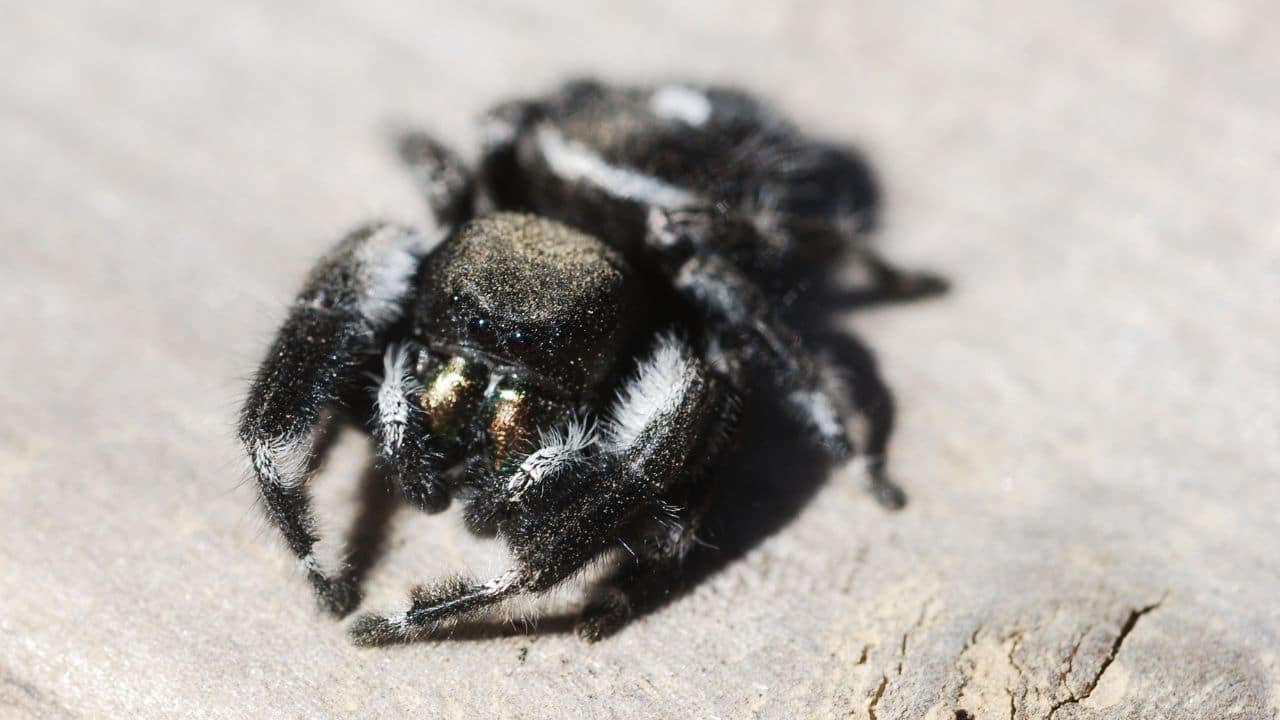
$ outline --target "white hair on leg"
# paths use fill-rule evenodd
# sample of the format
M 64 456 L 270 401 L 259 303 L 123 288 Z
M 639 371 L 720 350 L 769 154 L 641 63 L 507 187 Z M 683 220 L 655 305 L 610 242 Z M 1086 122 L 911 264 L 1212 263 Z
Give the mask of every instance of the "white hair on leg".
M 348 629 L 353 642 L 363 645 L 376 645 L 408 641 L 429 636 L 443 629 L 490 614 L 502 603 L 520 592 L 525 583 L 537 578 L 516 567 L 479 585 L 458 576 L 432 586 L 425 586 L 414 590 L 411 595 L 412 603 L 407 611 L 384 614 L 369 613 L 359 617 Z
M 636 374 L 620 391 L 604 430 L 604 446 L 609 450 L 617 451 L 630 447 L 655 420 L 676 410 L 698 375 L 698 370 L 685 344 L 673 335 L 662 335 L 653 351 L 640 365 Z
M 362 283 L 361 293 L 358 303 L 358 311 L 376 327 L 383 327 L 398 320 L 402 313 L 401 303 L 407 293 L 421 258 L 428 250 L 428 243 L 421 233 L 411 229 L 397 226 L 386 226 L 375 231 L 365 239 L 355 251 L 358 275 Z
M 852 394 L 847 381 L 836 367 L 825 357 L 814 357 L 816 374 L 813 386 L 806 389 L 798 389 L 788 393 L 787 400 L 800 418 L 811 426 L 823 441 L 851 446 L 847 419 L 856 416 L 851 405 Z
M 482 147 L 487 150 L 498 148 L 512 144 L 516 138 L 518 127 L 509 119 L 491 115 L 484 119 L 481 128 Z
M 798 410 L 803 418 L 809 421 L 821 436 L 832 438 L 839 437 L 844 434 L 844 428 L 840 420 L 834 404 L 829 396 L 821 391 L 796 391 L 788 395 L 788 399 Z
M 295 438 L 279 437 L 254 437 L 247 440 L 251 465 L 261 481 L 283 489 L 290 490 L 297 488 L 306 480 L 307 472 L 310 465 L 315 439 L 319 432 L 319 424 L 308 432 Z
M 486 595 L 499 596 L 505 594 L 518 584 L 524 578 L 524 573 L 519 569 L 511 569 L 498 576 L 480 585 L 481 592 Z
M 669 85 L 658 88 L 650 97 L 649 108 L 656 116 L 681 122 L 696 127 L 703 125 L 711 116 L 713 109 L 711 102 L 705 94 L 687 86 L 677 85 Z
M 308 432 L 294 438 L 276 437 L 255 437 L 246 440 L 250 463 L 259 482 L 284 491 L 295 491 L 306 482 L 313 458 L 314 446 L 324 421 L 318 423 Z M 309 574 L 325 576 L 325 570 L 318 559 L 312 552 L 299 557 L 299 565 Z

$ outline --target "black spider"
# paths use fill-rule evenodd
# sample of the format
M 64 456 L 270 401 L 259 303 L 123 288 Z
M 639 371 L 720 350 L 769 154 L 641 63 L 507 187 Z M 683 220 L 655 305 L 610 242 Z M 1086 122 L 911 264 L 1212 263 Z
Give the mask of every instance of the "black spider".
M 690 548 L 710 498 L 712 467 L 729 437 L 748 368 L 763 368 L 787 400 L 786 405 L 837 461 L 851 456 L 846 396 L 780 317 L 778 292 L 822 250 L 850 246 L 888 295 L 907 298 L 940 289 L 936 278 L 897 271 L 871 253 L 857 236 L 871 226 L 877 199 L 868 169 L 848 151 L 812 142 L 754 99 L 726 89 L 677 85 L 627 90 L 579 81 L 541 100 L 507 103 L 490 113 L 478 178 L 457 156 L 423 134 L 407 134 L 399 145 L 445 235 L 438 246 L 413 229 L 377 223 L 351 233 L 317 264 L 253 382 L 239 426 L 272 524 L 280 528 L 325 605 L 342 615 L 358 602 L 354 582 L 322 569 L 312 553 L 317 538 L 306 486 L 315 442 L 329 406 L 347 398 L 378 355 L 383 366 L 370 429 L 405 498 L 432 513 L 460 497 L 471 529 L 500 536 L 513 554 L 512 569 L 485 583 L 454 581 L 416 591 L 407 613 L 361 616 L 350 629 L 356 643 L 409 641 L 517 595 L 548 590 L 593 560 L 621 554 L 640 571 L 674 565 Z M 629 588 L 622 583 L 605 590 L 585 611 L 579 632 L 594 640 L 618 628 L 630 614 Z M 882 504 L 900 506 L 902 494 L 877 471 L 871 487 Z

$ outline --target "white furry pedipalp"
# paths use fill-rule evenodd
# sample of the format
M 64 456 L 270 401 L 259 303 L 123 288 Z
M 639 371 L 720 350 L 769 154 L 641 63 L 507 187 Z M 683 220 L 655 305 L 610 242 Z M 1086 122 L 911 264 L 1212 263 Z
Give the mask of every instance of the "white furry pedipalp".
M 570 421 L 562 432 L 557 428 L 542 434 L 540 448 L 529 455 L 507 481 L 511 501 L 518 502 L 529 489 L 535 486 L 545 478 L 558 473 L 582 459 L 584 451 L 597 441 L 595 424 L 576 419 Z
M 410 368 L 410 352 L 406 345 L 395 345 L 388 348 L 384 356 L 384 375 L 377 394 L 378 424 L 381 431 L 382 453 L 389 455 L 398 451 L 403 441 L 405 429 L 408 423 L 410 413 L 415 409 L 408 399 L 418 388 Z

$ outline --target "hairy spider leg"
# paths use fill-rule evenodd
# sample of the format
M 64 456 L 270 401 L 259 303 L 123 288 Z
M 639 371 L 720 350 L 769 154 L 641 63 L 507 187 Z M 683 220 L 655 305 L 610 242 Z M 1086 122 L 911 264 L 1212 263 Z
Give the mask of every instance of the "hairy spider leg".
M 697 222 L 698 213 L 678 213 L 657 209 L 650 212 L 648 245 L 668 257 L 666 264 L 675 288 L 715 325 L 744 340 L 736 351 L 746 353 L 746 359 L 764 365 L 777 387 L 784 393 L 788 411 L 809 429 L 833 461 L 849 460 L 855 450 L 848 430 L 849 418 L 862 410 L 850 407 L 849 396 L 830 367 L 808 350 L 797 332 L 782 320 L 769 296 L 731 262 L 718 255 L 695 233 L 711 231 Z M 869 463 L 869 468 L 882 470 L 870 473 L 870 490 L 880 504 L 891 508 L 902 507 L 906 497 L 883 472 L 884 462 Z M 873 424 L 868 421 L 860 424 L 868 428 Z M 867 443 L 857 450 L 865 451 Z
M 487 582 L 478 584 L 457 578 L 434 585 L 416 588 L 411 595 L 411 607 L 403 613 L 385 615 L 363 614 L 354 621 L 349 629 L 349 635 L 356 645 L 369 646 L 408 642 L 429 635 L 438 630 L 474 616 L 522 590 L 527 581 L 519 570 L 511 570 Z
M 480 187 L 478 194 L 479 209 L 488 212 L 503 209 L 523 208 L 528 204 L 524 185 L 526 181 L 517 158 L 516 146 L 517 138 L 529 128 L 542 113 L 542 108 L 536 101 L 514 100 L 502 104 L 487 111 L 481 121 L 482 145 L 482 156 L 479 163 Z
M 699 542 L 697 535 L 711 506 L 722 478 L 714 471 L 717 463 L 730 444 L 739 420 L 740 403 L 736 392 L 713 374 L 712 391 L 718 396 L 712 403 L 709 427 L 701 447 L 693 455 L 700 463 L 686 471 L 686 478 L 671 492 L 639 514 L 624 531 L 621 542 L 629 552 L 617 554 L 613 571 L 599 580 L 593 588 L 575 627 L 578 636 L 592 643 L 616 633 L 655 595 L 670 592 L 684 559 Z
M 402 317 L 415 273 L 428 245 L 423 235 L 399 226 L 374 224 L 356 230 L 337 244 L 315 267 L 256 374 L 241 414 L 239 431 L 252 465 L 268 520 L 281 531 L 291 551 L 298 557 L 323 605 L 339 615 L 348 611 L 356 599 L 352 590 L 324 570 L 312 552 L 318 538 L 307 486 L 314 442 L 321 428 L 325 408 L 336 399 L 341 389 L 358 379 L 363 361 L 380 347 L 388 330 Z
M 889 302 L 898 302 L 930 297 L 947 292 L 951 284 L 940 275 L 927 271 L 904 269 L 893 264 L 884 258 L 862 241 L 855 240 L 847 244 L 852 249 L 852 256 L 866 267 L 871 274 L 872 290 Z
M 462 159 L 451 149 L 424 132 L 412 130 L 400 133 L 396 141 L 396 149 L 401 160 L 409 172 L 425 201 L 438 227 L 455 227 L 474 217 L 475 183 L 473 175 Z

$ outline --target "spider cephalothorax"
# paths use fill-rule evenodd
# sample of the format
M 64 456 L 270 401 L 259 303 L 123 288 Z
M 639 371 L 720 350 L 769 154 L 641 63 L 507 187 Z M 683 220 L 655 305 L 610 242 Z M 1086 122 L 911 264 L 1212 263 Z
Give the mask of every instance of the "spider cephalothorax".
M 813 143 L 745 94 L 713 88 L 618 89 L 576 82 L 543 100 L 509 103 L 492 112 L 478 178 L 450 151 L 423 134 L 408 134 L 399 148 L 420 182 L 445 237 L 435 246 L 411 228 L 373 224 L 351 233 L 317 264 L 255 379 L 240 426 L 270 520 L 280 528 L 325 605 L 341 615 L 353 607 L 359 594 L 345 577 L 322 568 L 312 552 L 317 540 L 306 485 L 314 443 L 329 406 L 352 390 L 379 356 L 381 371 L 370 426 L 381 459 L 408 501 L 431 512 L 460 497 L 471 529 L 500 536 L 512 553 L 513 568 L 487 583 L 454 582 L 417 592 L 407 613 L 362 616 L 351 629 L 358 643 L 410 640 L 518 594 L 544 591 L 621 545 L 636 568 L 618 575 L 586 610 L 580 629 L 590 639 L 611 632 L 629 615 L 627 578 L 675 564 L 689 550 L 711 494 L 712 467 L 730 435 L 739 396 L 748 390 L 743 368 L 761 367 L 785 397 L 787 407 L 838 461 L 855 447 L 846 429 L 849 400 L 779 316 L 774 286 L 808 251 L 847 240 L 889 295 L 910 296 L 938 288 L 934 278 L 893 270 L 854 237 L 874 220 L 875 190 L 866 167 L 845 151 Z M 875 472 L 871 485 L 885 505 L 901 504 L 901 494 Z

